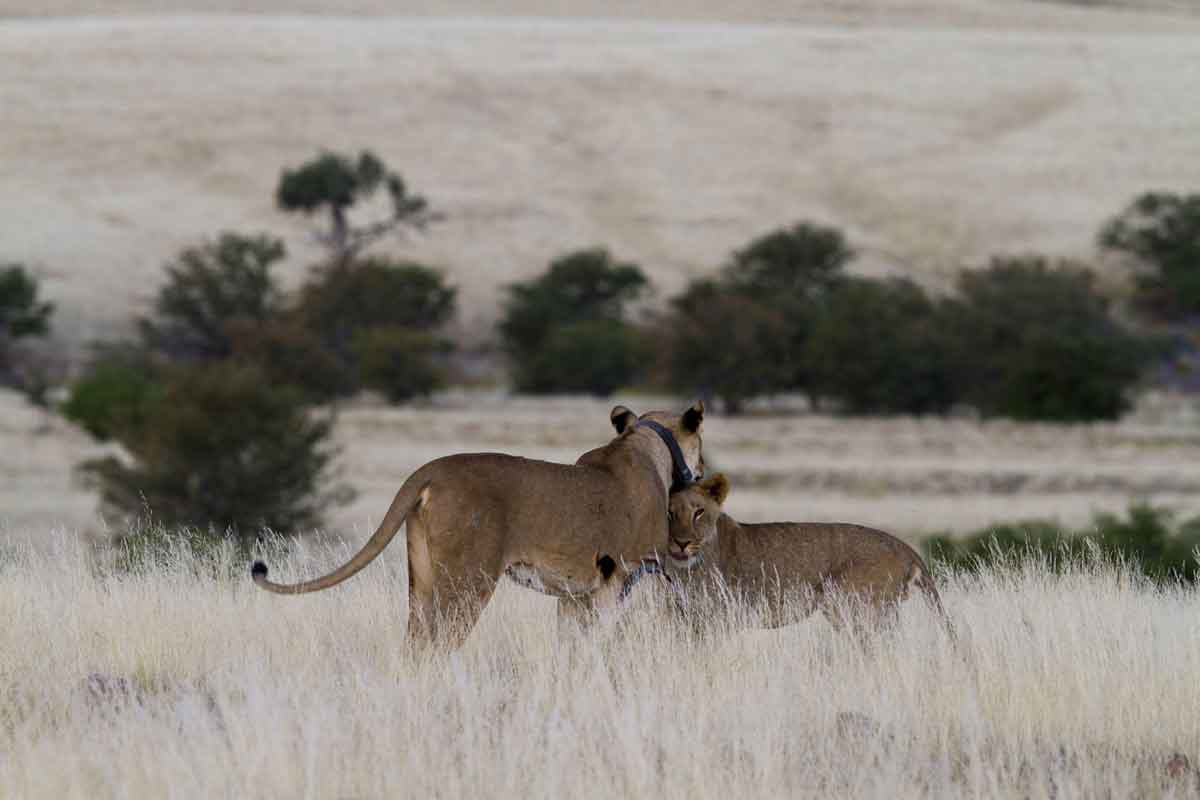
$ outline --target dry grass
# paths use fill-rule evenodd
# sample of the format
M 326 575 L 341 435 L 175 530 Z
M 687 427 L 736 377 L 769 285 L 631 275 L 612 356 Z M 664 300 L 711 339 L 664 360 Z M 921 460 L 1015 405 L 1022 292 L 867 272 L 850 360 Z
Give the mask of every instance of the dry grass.
M 17 798 L 534 796 L 706 798 L 759 797 L 1145 797 L 1194 795 L 1194 773 L 1171 782 L 1164 767 L 1172 754 L 1200 755 L 1194 710 L 1200 703 L 1200 600 L 1193 589 L 1154 588 L 1116 570 L 1085 566 L 1057 577 L 1029 563 L 972 578 L 942 578 L 944 600 L 964 640 L 960 656 L 943 637 L 928 608 L 910 602 L 894 630 L 859 643 L 819 618 L 777 632 L 740 630 L 747 611 L 735 608 L 710 620 L 701 637 L 644 608 L 631 609 L 621 625 L 560 640 L 546 599 L 506 584 L 462 652 L 414 654 L 405 643 L 405 575 L 392 558 L 336 590 L 304 598 L 279 598 L 254 589 L 239 562 L 222 557 L 216 578 L 198 576 L 194 559 L 181 555 L 144 574 L 98 573 L 82 548 L 68 542 L 52 554 L 6 547 L 0 562 L 0 796 Z M 301 550 L 281 567 L 285 575 L 311 574 L 347 554 L 320 548 Z
M 1033 250 L 1087 256 L 1099 223 L 1147 187 L 1188 190 L 1200 184 L 1199 75 L 1182 66 L 1200 61 L 1200 20 L 1001 0 L 871 0 L 741 4 L 668 2 L 620 4 L 525 2 L 508 13 L 558 15 L 558 19 L 487 18 L 509 4 L 471 0 L 437 8 L 462 18 L 325 16 L 326 11 L 427 14 L 435 5 L 195 2 L 152 5 L 161 10 L 251 10 L 242 16 L 142 15 L 152 4 L 131 1 L 102 5 L 105 16 L 7 21 L 0 28 L 0 175 L 0 213 L 8 222 L 3 255 L 39 265 L 59 306 L 58 335 L 74 343 L 114 332 L 160 283 L 162 262 L 182 247 L 225 228 L 274 230 L 286 235 L 294 253 L 286 273 L 296 282 L 314 255 L 306 225 L 271 208 L 278 171 L 325 148 L 375 148 L 449 215 L 427 238 L 389 247 L 443 266 L 461 290 L 463 329 L 474 341 L 489 338 L 500 285 L 535 273 L 563 249 L 602 242 L 645 265 L 663 295 L 719 263 L 731 249 L 771 227 L 809 216 L 845 227 L 862 253 L 859 270 L 904 273 L 942 285 L 949 270 L 997 252 Z M 71 1 L 54 4 L 5 3 L 0 12 L 95 13 L 96 7 Z

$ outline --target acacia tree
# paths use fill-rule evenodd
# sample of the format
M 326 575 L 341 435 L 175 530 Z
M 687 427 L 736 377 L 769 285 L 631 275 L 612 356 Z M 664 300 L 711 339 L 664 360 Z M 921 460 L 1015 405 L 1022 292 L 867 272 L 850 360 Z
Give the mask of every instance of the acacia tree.
M 405 228 L 422 230 L 442 216 L 431 210 L 424 196 L 410 192 L 401 176 L 387 168 L 383 161 L 366 149 L 355 158 L 326 151 L 295 169 L 284 169 L 277 187 L 276 198 L 279 209 L 310 214 L 324 211 L 328 214 L 329 228 L 316 234 L 318 239 L 331 252 L 333 265 L 343 267 L 349 266 L 363 249 L 387 234 Z M 371 198 L 381 187 L 387 192 L 391 207 L 388 216 L 360 225 L 351 224 L 349 210 L 360 201 Z

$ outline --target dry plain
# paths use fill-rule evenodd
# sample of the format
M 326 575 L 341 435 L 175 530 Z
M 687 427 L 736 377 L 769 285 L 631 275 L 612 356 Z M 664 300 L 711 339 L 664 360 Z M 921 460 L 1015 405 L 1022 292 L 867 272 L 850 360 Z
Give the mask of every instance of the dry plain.
M 322 2 L 0 0 L 0 258 L 29 260 L 59 304 L 57 338 L 69 348 L 114 332 L 152 295 L 164 257 L 220 229 L 271 229 L 289 239 L 288 281 L 299 281 L 313 255 L 304 223 L 275 213 L 270 198 L 279 169 L 324 147 L 377 149 L 449 215 L 429 236 L 385 248 L 441 265 L 462 289 L 461 333 L 485 343 L 502 284 L 533 273 L 561 249 L 599 242 L 643 263 L 664 295 L 758 231 L 805 215 L 844 226 L 862 252 L 856 270 L 904 273 L 943 287 L 952 269 L 1006 249 L 1088 256 L 1097 223 L 1143 188 L 1194 189 L 1200 182 L 1200 25 L 1189 2 L 1130 0 L 1095 8 L 1013 0 L 884 0 L 717 3 L 452 0 L 444 3 Z M 302 599 L 259 594 L 228 554 L 213 569 L 184 553 L 144 574 L 97 570 L 88 541 L 104 532 L 94 495 L 73 481 L 72 465 L 105 450 L 77 430 L 0 391 L 0 797 L 378 797 L 495 795 L 608 797 L 1179 797 L 1200 795 L 1194 772 L 1167 775 L 1175 753 L 1200 764 L 1200 598 L 1192 587 L 1151 587 L 1122 572 L 1087 566 L 1056 576 L 1035 565 L 939 580 L 967 653 L 952 651 L 922 607 L 906 607 L 897 629 L 860 648 L 819 619 L 778 632 L 741 631 L 742 608 L 712 619 L 703 638 L 648 613 L 631 615 L 628 629 L 558 640 L 547 599 L 506 585 L 462 653 L 415 655 L 405 644 L 403 547 L 337 591 Z M 766 412 L 706 423 L 711 465 L 734 477 L 730 510 L 742 519 L 838 519 L 887 527 L 905 536 L 1037 516 L 1074 524 L 1141 499 L 1200 515 L 1200 426 L 1190 402 L 1150 396 L 1122 423 L 1066 427 L 914 419 L 853 421 Z M 614 401 L 640 409 L 678 401 L 643 397 L 532 400 L 482 392 L 445 394 L 429 406 L 395 409 L 359 401 L 338 412 L 341 475 L 359 498 L 330 515 L 328 530 L 277 564 L 282 577 L 307 575 L 343 558 L 380 518 L 396 486 L 421 462 L 449 452 L 490 449 L 566 461 L 609 437 L 607 410 Z

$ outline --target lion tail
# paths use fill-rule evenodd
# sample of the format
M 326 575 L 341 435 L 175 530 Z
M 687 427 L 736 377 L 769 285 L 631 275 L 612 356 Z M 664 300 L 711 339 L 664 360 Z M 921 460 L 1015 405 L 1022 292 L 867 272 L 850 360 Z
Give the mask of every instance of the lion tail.
M 404 523 L 407 517 L 421 503 L 422 493 L 429 483 L 413 475 L 401 487 L 376 531 L 357 553 L 346 563 L 322 577 L 295 584 L 280 584 L 268 580 L 268 567 L 261 561 L 256 561 L 251 568 L 252 580 L 262 589 L 279 594 L 300 594 L 319 591 L 336 585 L 352 577 L 377 557 L 388 545 Z

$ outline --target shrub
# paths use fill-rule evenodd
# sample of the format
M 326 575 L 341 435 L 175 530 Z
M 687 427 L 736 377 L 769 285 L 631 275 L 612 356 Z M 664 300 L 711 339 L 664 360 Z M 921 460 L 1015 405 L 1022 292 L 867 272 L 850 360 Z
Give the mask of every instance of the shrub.
M 657 340 L 666 344 L 661 356 L 668 386 L 682 393 L 721 398 L 728 413 L 739 413 L 748 399 L 788 387 L 796 371 L 789 343 L 790 330 L 785 317 L 777 311 L 740 293 L 722 287 L 712 280 L 695 281 L 680 295 L 671 300 L 671 310 L 661 322 Z
M 249 320 L 262 323 L 275 318 L 282 312 L 282 295 L 271 272 L 272 265 L 284 258 L 285 250 L 282 241 L 263 235 L 251 237 L 225 232 L 215 241 L 186 249 L 166 267 L 169 279 L 157 296 L 152 317 L 140 321 L 139 327 L 146 346 L 173 361 L 188 362 L 226 358 L 233 352 L 227 325 L 236 320 Z
M 213 528 L 171 527 L 150 519 L 138 518 L 113 536 L 112 562 L 96 564 L 102 569 L 111 568 L 116 574 L 127 573 L 140 574 L 184 571 L 199 578 L 223 581 L 244 579 L 246 561 L 265 558 L 269 563 L 285 560 L 294 544 L 294 538 L 275 535 L 263 535 L 256 538 L 226 536 L 224 531 Z
M 380 258 L 371 258 L 348 266 L 331 268 L 302 288 L 298 311 L 301 319 L 345 364 L 353 364 L 352 341 L 360 332 L 380 326 L 395 326 L 430 331 L 444 324 L 454 315 L 457 290 L 445 284 L 443 276 L 436 271 L 412 262 L 396 262 Z
M 648 282 L 642 270 L 635 264 L 616 261 L 606 250 L 597 248 L 572 252 L 553 261 L 543 276 L 531 281 L 508 286 L 508 299 L 499 329 L 512 370 L 516 387 L 523 391 L 543 392 L 580 390 L 599 391 L 615 377 L 627 380 L 608 371 L 637 358 L 633 338 L 620 331 L 626 306 L 646 289 Z M 606 355 L 605 377 L 586 390 L 578 385 L 581 374 L 577 364 L 550 364 L 555 355 L 544 352 L 552 343 L 556 354 L 569 356 L 584 349 L 596 353 L 597 347 L 583 343 L 580 337 L 589 333 L 601 336 L 603 344 L 618 349 Z M 554 340 L 559 329 L 582 323 L 609 323 L 575 330 Z M 560 378 L 571 381 L 571 386 L 557 384 Z
M 231 322 L 226 329 L 232 348 L 232 358 L 238 362 L 256 365 L 273 384 L 293 386 L 301 391 L 309 402 L 322 403 L 353 392 L 358 384 L 357 378 L 324 344 L 317 336 L 293 319 L 284 318 L 263 323 L 240 320 Z
M 1200 313 L 1200 194 L 1180 195 L 1165 193 L 1145 193 L 1137 198 L 1127 209 L 1104 226 L 1098 237 L 1099 245 L 1104 249 L 1131 257 L 1138 270 L 1135 276 L 1134 306 L 1153 318 L 1171 322 L 1194 318 Z
M 328 211 L 330 227 L 318 237 L 330 249 L 335 265 L 344 265 L 355 257 L 361 250 L 389 232 L 405 227 L 421 230 L 441 217 L 430 210 L 424 197 L 409 192 L 400 175 L 389 170 L 382 160 L 369 151 L 362 151 L 357 158 L 325 152 L 296 169 L 283 171 L 276 192 L 277 206 L 286 211 L 296 211 L 312 214 L 323 209 Z M 347 213 L 358 202 L 372 196 L 381 186 L 385 187 L 391 204 L 390 214 L 361 226 L 351 225 Z
M 163 525 L 232 531 L 246 538 L 266 528 L 281 532 L 318 526 L 323 508 L 339 498 L 340 490 L 321 492 L 332 456 L 326 446 L 332 422 L 310 416 L 300 393 L 290 387 L 273 385 L 262 371 L 249 365 L 220 362 L 215 364 L 171 370 L 160 394 L 150 405 L 143 425 L 138 430 L 119 431 L 119 441 L 132 456 L 133 464 L 111 457 L 84 463 L 83 473 L 98 486 L 103 501 L 110 509 L 135 515 L 147 511 Z
M 724 283 L 730 288 L 785 311 L 807 310 L 809 303 L 820 299 L 840 283 L 844 276 L 844 267 L 855 255 L 839 229 L 800 221 L 789 228 L 778 229 L 755 239 L 743 249 L 736 251 L 723 272 Z
M 53 304 L 39 299 L 39 286 L 37 281 L 23 266 L 16 264 L 0 265 L 0 384 L 17 385 L 23 383 L 14 360 L 13 347 L 18 340 L 28 337 L 45 335 L 49 330 L 49 321 L 54 308 Z
M 1149 348 L 1145 342 L 1123 328 L 1108 314 L 1108 303 L 1095 289 L 1092 273 L 1069 262 L 1053 266 L 1040 257 L 996 258 L 986 270 L 963 272 L 959 281 L 960 300 L 947 306 L 951 339 L 958 344 L 961 371 L 966 384 L 966 399 L 986 416 L 1002 416 L 1030 420 L 1072 421 L 1117 418 L 1129 405 L 1128 392 L 1138 379 Z
M 135 347 L 116 346 L 101 350 L 92 361 L 84 375 L 71 386 L 70 394 L 61 408 L 63 415 L 81 426 L 97 439 L 104 440 L 138 435 L 142 429 L 152 406 L 157 399 L 161 390 L 160 379 L 147 354 Z
M 884 413 L 928 414 L 946 412 L 959 398 L 959 382 L 948 327 L 941 306 L 929 299 L 920 287 L 905 279 L 878 280 L 850 279 L 831 292 L 827 302 L 817 316 L 805 350 L 807 368 L 817 393 L 838 401 L 844 411 L 857 414 Z
M 831 293 L 845 280 L 844 267 L 854 255 L 841 231 L 805 221 L 761 235 L 733 254 L 716 279 L 696 280 L 672 300 L 662 333 L 669 345 L 663 355 L 668 383 L 677 390 L 721 397 L 730 413 L 738 413 L 747 399 L 770 392 L 804 390 L 816 404 L 815 383 L 804 354 L 815 320 Z
M 925 539 L 924 548 L 929 558 L 954 568 L 975 570 L 1012 555 L 1035 554 L 1057 570 L 1067 563 L 1095 555 L 1108 560 L 1122 560 L 1152 578 L 1159 580 L 1182 579 L 1194 583 L 1200 573 L 1195 551 L 1200 545 L 1200 517 L 1173 526 L 1173 516 L 1168 510 L 1145 505 L 1133 505 L 1124 518 L 1110 514 L 1097 514 L 1091 527 L 1076 531 L 1067 530 L 1043 520 L 995 526 L 958 538 L 943 534 Z
M 405 402 L 415 397 L 427 395 L 443 385 L 444 375 L 438 361 L 454 349 L 450 342 L 425 333 L 397 326 L 383 326 L 360 331 L 354 339 L 353 348 L 359 366 L 362 384 L 382 392 L 392 402 Z
M 620 387 L 628 385 L 639 375 L 645 365 L 643 341 L 638 331 L 622 321 L 600 319 L 580 322 L 553 329 L 542 348 L 522 370 L 523 389 L 534 393 L 563 392 L 587 393 L 598 396 L 607 396 Z

